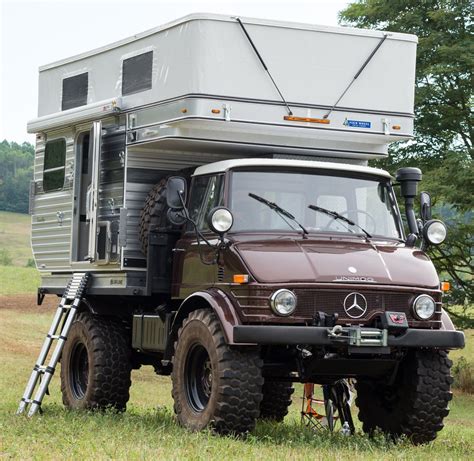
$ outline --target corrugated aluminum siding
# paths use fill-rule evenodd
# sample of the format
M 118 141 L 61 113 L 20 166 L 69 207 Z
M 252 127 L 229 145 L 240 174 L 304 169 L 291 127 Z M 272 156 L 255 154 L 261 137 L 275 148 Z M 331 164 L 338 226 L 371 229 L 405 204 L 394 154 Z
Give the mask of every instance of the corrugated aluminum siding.
M 72 219 L 73 197 L 74 139 L 71 130 L 51 133 L 46 140 L 49 141 L 60 138 L 65 138 L 66 142 L 65 180 L 63 189 L 46 193 L 42 191 L 45 144 L 45 138 L 37 138 L 34 170 L 35 194 L 33 199 L 32 222 L 32 233 L 31 237 L 33 253 L 38 269 L 47 271 L 56 270 L 70 270 L 71 225 Z
M 155 184 L 162 178 L 172 174 L 179 174 L 178 170 L 235 157 L 235 154 L 217 153 L 199 153 L 159 150 L 159 142 L 155 145 L 151 144 L 133 148 L 128 147 L 127 156 L 127 169 L 125 191 L 125 206 L 127 210 L 127 216 L 126 245 L 122 253 L 122 260 L 125 268 L 140 267 L 145 264 L 145 256 L 142 251 L 139 236 L 139 228 L 140 214 L 145 202 L 146 196 Z

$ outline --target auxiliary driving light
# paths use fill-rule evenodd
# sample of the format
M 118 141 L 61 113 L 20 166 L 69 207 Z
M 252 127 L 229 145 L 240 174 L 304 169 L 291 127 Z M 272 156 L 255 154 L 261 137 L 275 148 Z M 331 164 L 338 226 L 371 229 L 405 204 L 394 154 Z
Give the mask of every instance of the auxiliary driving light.
M 423 294 L 423 295 L 418 296 L 415 300 L 413 304 L 413 310 L 416 317 L 421 320 L 428 320 L 434 315 L 435 311 L 435 306 L 436 308 L 435 302 L 431 296 Z
M 446 238 L 447 232 L 446 227 L 444 223 L 438 220 L 430 220 L 424 225 L 423 230 L 424 237 L 432 244 L 437 245 L 441 244 Z
M 222 235 L 229 231 L 233 224 L 233 218 L 232 214 L 228 208 L 222 207 L 217 207 L 210 211 L 208 219 L 208 224 L 212 231 L 220 235 Z
M 288 316 L 292 314 L 296 308 L 297 301 L 296 296 L 292 291 L 285 289 L 280 289 L 273 293 L 270 299 L 270 305 L 274 313 L 281 316 Z

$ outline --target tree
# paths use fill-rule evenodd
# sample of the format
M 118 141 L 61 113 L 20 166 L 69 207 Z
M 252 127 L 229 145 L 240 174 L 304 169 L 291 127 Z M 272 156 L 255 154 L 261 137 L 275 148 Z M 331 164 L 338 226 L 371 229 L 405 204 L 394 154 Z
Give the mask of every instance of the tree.
M 447 222 L 449 231 L 446 243 L 430 250 L 432 258 L 439 271 L 448 275 L 456 288 L 453 292 L 454 301 L 474 300 L 473 258 L 474 228 L 473 222 L 474 198 L 474 180 L 472 96 L 474 76 L 473 8 L 470 0 L 360 0 L 350 5 L 339 14 L 340 22 L 344 25 L 416 34 L 419 39 L 417 58 L 415 104 L 415 138 L 413 142 L 396 144 L 390 148 L 390 158 L 379 161 L 377 165 L 393 171 L 402 166 L 420 166 L 424 174 L 422 189 L 431 191 L 435 200 L 435 210 Z
M 5 140 L 0 143 L 0 210 L 18 212 L 24 213 L 28 212 L 29 182 L 33 177 L 34 146 L 26 142 L 20 145 L 14 142 L 10 143 Z

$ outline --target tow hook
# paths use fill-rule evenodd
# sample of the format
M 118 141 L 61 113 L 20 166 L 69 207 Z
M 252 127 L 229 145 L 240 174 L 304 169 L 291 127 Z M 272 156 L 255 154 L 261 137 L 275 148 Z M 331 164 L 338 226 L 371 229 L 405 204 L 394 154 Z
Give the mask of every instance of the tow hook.
M 343 329 L 341 325 L 335 325 L 332 329 L 328 330 L 328 332 L 329 336 L 334 337 L 340 337 L 343 332 Z
M 296 349 L 300 352 L 301 358 L 305 359 L 310 357 L 312 356 L 312 352 L 309 351 L 309 350 L 298 345 L 297 347 L 296 345 Z

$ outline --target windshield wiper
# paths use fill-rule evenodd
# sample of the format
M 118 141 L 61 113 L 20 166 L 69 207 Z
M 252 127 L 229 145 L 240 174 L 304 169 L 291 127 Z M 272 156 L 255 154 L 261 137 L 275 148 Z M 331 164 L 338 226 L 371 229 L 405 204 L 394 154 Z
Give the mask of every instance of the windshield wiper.
M 300 227 L 303 231 L 303 236 L 307 235 L 308 233 L 307 229 L 289 212 L 281 207 L 275 203 L 268 200 L 258 195 L 251 193 L 247 194 L 252 198 L 266 205 L 273 210 L 283 217 L 283 216 L 290 219 Z M 283 220 L 293 228 L 285 219 Z
M 367 238 L 372 238 L 371 234 L 369 234 L 366 230 L 356 223 L 348 218 L 334 211 L 314 205 L 310 205 L 307 207 L 315 211 L 318 211 L 333 217 L 335 219 L 337 219 L 347 223 L 348 224 L 354 226 L 358 228 L 364 233 Z

